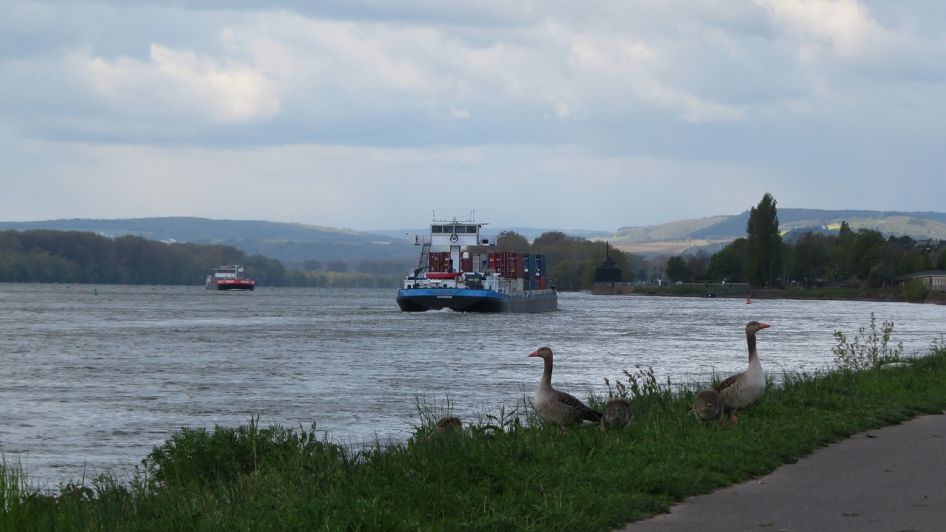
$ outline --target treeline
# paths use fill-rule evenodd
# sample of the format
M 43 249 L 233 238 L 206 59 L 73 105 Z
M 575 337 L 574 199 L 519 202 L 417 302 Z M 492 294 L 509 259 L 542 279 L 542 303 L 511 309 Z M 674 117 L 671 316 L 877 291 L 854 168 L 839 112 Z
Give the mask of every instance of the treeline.
M 608 247 L 605 242 L 591 241 L 581 237 L 569 236 L 561 232 L 544 232 L 530 244 L 526 238 L 514 232 L 505 232 L 499 235 L 496 248 L 482 248 L 476 251 L 484 253 L 488 251 L 510 251 L 545 255 L 550 266 L 549 274 L 556 288 L 567 291 L 592 289 L 594 283 L 594 272 L 608 254 L 623 273 L 624 281 L 631 281 L 635 276 L 635 272 L 646 271 L 647 261 L 640 256 Z
M 392 287 L 397 285 L 406 267 L 386 262 L 361 261 L 350 269 L 347 264 L 308 262 L 305 269 L 288 269 L 277 260 L 258 255 L 249 255 L 232 246 L 183 243 L 166 243 L 133 236 L 110 238 L 90 232 L 44 230 L 0 231 L 0 282 L 28 282 L 109 284 L 200 285 L 214 267 L 229 264 L 243 264 L 248 276 L 253 277 L 260 286 L 367 287 Z M 340 271 L 330 271 L 334 267 Z
M 406 268 L 401 268 L 399 273 L 383 273 L 336 271 L 289 269 L 279 285 L 284 286 L 307 287 L 354 288 L 396 288 L 403 279 L 406 272 Z
M 838 234 L 808 233 L 784 241 L 780 233 L 775 199 L 768 193 L 750 212 L 746 237 L 734 241 L 713 255 L 703 252 L 665 259 L 649 259 L 608 247 L 606 243 L 554 232 L 545 232 L 530 243 L 524 236 L 509 231 L 499 235 L 496 248 L 472 249 L 476 252 L 511 251 L 546 255 L 550 267 L 549 276 L 559 290 L 588 290 L 594 286 L 594 272 L 608 254 L 623 273 L 623 281 L 746 282 L 756 287 L 816 286 L 837 285 L 880 287 L 893 285 L 897 276 L 933 269 L 946 270 L 946 246 L 920 245 L 910 237 L 884 237 L 880 232 L 864 229 L 855 232 L 844 222 Z M 63 283 L 200 285 L 215 265 L 242 264 L 260 286 L 356 287 L 395 288 L 411 265 L 392 260 L 351 262 L 306 260 L 300 268 L 288 268 L 278 261 L 259 255 L 249 255 L 232 246 L 158 242 L 134 236 L 110 238 L 89 232 L 44 230 L 0 231 L 0 282 L 46 282 Z
M 776 201 L 767 193 L 758 206 L 750 211 L 746 238 L 737 239 L 715 254 L 698 253 L 687 257 L 679 256 L 669 257 L 664 272 L 671 282 L 747 282 L 756 287 L 773 287 L 799 286 L 809 288 L 813 286 L 840 285 L 875 288 L 894 285 L 897 276 L 935 269 L 946 270 L 946 248 L 939 244 L 920 243 L 907 236 L 885 238 L 880 232 L 868 229 L 852 230 L 846 222 L 842 222 L 838 235 L 809 232 L 785 242 L 779 234 Z
M 89 232 L 42 230 L 14 231 L 0 231 L 0 282 L 41 282 L 107 284 L 152 284 L 185 285 L 202 284 L 207 274 L 216 266 L 227 264 L 243 264 L 262 285 L 278 284 L 284 279 L 286 271 L 278 261 L 257 255 L 249 256 L 233 247 L 224 245 L 203 245 L 184 243 L 165 243 L 134 236 L 124 236 L 113 239 Z

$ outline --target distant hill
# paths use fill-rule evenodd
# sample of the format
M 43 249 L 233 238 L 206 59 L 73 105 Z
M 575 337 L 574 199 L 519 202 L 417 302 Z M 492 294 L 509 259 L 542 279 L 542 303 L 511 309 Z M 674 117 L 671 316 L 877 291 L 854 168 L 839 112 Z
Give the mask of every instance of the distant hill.
M 505 227 L 488 225 L 482 229 L 485 234 L 493 235 L 497 235 L 504 232 L 514 232 L 522 236 L 531 241 L 542 234 L 548 232 L 555 231 L 559 231 L 573 237 L 580 237 L 588 239 L 602 239 L 611 235 L 610 231 L 583 229 L 554 229 L 526 227 Z M 429 231 L 429 227 L 409 229 L 396 230 L 374 231 L 370 233 L 387 236 L 393 238 L 406 238 L 413 241 L 413 235 L 425 234 Z
M 749 215 L 749 210 L 739 214 L 679 221 L 654 226 L 621 228 L 612 236 L 607 238 L 621 250 L 647 255 L 676 254 L 702 249 L 712 253 L 737 238 L 744 237 Z M 946 213 L 932 212 L 905 212 L 854 210 L 827 210 L 778 208 L 780 230 L 784 233 L 809 229 L 822 232 L 837 232 L 842 221 L 847 221 L 853 230 L 870 229 L 879 231 L 886 236 L 909 236 L 915 239 L 946 239 Z
M 300 266 L 305 260 L 354 262 L 363 261 L 383 261 L 403 263 L 405 269 L 416 263 L 419 251 L 413 240 L 414 234 L 427 234 L 429 227 L 412 230 L 391 230 L 364 232 L 300 224 L 262 221 L 220 220 L 192 217 L 159 217 L 124 219 L 64 219 L 26 222 L 0 222 L 0 230 L 13 230 L 46 229 L 90 232 L 109 237 L 133 235 L 157 241 L 231 245 L 250 255 L 257 254 L 276 259 L 289 266 Z M 550 229 L 525 228 L 508 228 L 487 226 L 487 234 L 498 234 L 503 231 L 514 231 L 531 240 Z M 564 232 L 570 235 L 591 238 L 608 236 L 608 231 L 576 230 Z
M 48 229 L 91 232 L 112 237 L 131 235 L 168 242 L 187 242 L 201 244 L 224 244 L 233 246 L 251 255 L 258 254 L 277 259 L 288 265 L 295 265 L 309 259 L 325 261 L 389 260 L 410 263 L 416 260 L 416 252 L 412 244 L 402 238 L 398 239 L 383 235 L 300 224 L 261 221 L 221 220 L 191 217 L 168 217 L 162 218 L 108 219 L 67 219 L 25 222 L 0 222 L 0 230 Z
M 365 261 L 381 261 L 402 264 L 407 268 L 417 262 L 418 250 L 413 244 L 413 234 L 427 234 L 427 228 L 365 232 L 301 224 L 262 221 L 220 220 L 192 217 L 165 217 L 159 218 L 107 219 L 67 219 L 25 222 L 0 222 L 0 230 L 48 229 L 91 232 L 110 237 L 133 235 L 159 241 L 231 245 L 250 255 L 257 254 L 276 259 L 291 267 L 299 267 L 305 260 L 354 262 Z M 560 230 L 571 236 L 610 241 L 617 249 L 650 256 L 676 254 L 702 249 L 712 253 L 744 234 L 749 212 L 683 220 L 658 225 L 620 228 L 614 233 L 592 230 Z M 842 221 L 847 221 L 853 229 L 868 228 L 880 231 L 886 235 L 910 236 L 916 239 L 946 239 L 946 212 L 900 212 L 857 210 L 823 210 L 779 208 L 780 230 L 784 232 L 812 229 L 823 232 L 837 231 Z M 513 230 L 531 240 L 543 233 L 554 230 L 528 227 L 506 227 L 489 225 L 486 229 L 489 235 Z

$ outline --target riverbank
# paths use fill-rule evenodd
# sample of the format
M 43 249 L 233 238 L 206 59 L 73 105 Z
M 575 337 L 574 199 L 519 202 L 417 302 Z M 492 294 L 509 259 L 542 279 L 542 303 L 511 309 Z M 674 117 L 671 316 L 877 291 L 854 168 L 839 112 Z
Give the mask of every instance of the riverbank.
M 678 500 L 762 475 L 856 432 L 897 423 L 921 414 L 941 412 L 946 406 L 946 348 L 938 346 L 926 356 L 899 367 L 784 376 L 782 386 L 771 388 L 759 405 L 740 413 L 738 424 L 729 427 L 703 426 L 687 414 L 695 387 L 672 391 L 640 373 L 631 373 L 626 386 L 638 394 L 632 402 L 635 417 L 628 429 L 603 433 L 595 427 L 574 428 L 566 434 L 538 425 L 527 410 L 492 413 L 454 433 L 435 433 L 432 422 L 444 412 L 422 410 L 417 431 L 408 443 L 355 452 L 322 438 L 312 429 L 261 428 L 254 422 L 237 428 L 183 429 L 144 459 L 139 476 L 124 484 L 109 476 L 65 485 L 58 496 L 33 489 L 17 468 L 6 462 L 0 480 L 0 523 L 3 529 L 254 530 L 370 529 L 374 530 L 511 529 L 604 530 L 668 510 Z
M 660 296 L 722 298 L 753 299 L 835 300 L 845 301 L 910 302 L 920 302 L 938 304 L 946 304 L 946 292 L 927 292 L 922 300 L 912 300 L 902 288 L 815 287 L 810 288 L 764 289 L 750 288 L 745 284 L 740 285 L 712 283 L 686 283 L 688 284 L 659 286 L 649 285 L 632 285 L 628 284 L 596 288 L 591 292 L 596 295 L 637 295 Z

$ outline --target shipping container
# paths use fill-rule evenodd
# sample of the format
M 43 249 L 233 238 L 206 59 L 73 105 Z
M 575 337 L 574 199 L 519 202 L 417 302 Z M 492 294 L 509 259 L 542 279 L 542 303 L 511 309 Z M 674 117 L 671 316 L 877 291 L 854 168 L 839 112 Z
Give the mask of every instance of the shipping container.
M 449 267 L 450 252 L 429 252 L 428 271 L 433 272 L 447 272 Z
M 535 255 L 535 263 L 536 275 L 542 277 L 547 277 L 547 263 L 545 255 Z
M 472 255 L 473 269 L 472 271 L 483 273 L 487 272 L 488 266 L 488 262 L 486 254 L 477 253 Z
M 519 253 L 513 252 L 491 252 L 488 256 L 488 263 L 490 271 L 498 272 L 504 278 L 513 279 L 520 278 L 522 270 L 521 261 Z
M 536 267 L 536 255 L 532 254 L 524 254 L 522 258 L 522 276 L 524 280 L 524 290 L 530 290 L 535 289 Z

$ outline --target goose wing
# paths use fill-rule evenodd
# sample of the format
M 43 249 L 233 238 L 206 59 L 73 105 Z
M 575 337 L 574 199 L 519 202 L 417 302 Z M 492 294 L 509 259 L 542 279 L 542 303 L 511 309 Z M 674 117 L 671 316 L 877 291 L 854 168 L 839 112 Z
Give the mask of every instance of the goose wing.
M 555 398 L 556 402 L 572 411 L 577 419 L 598 422 L 601 420 L 602 414 L 592 409 L 575 397 L 565 392 L 556 391 Z
M 721 392 L 735 384 L 742 376 L 744 372 L 739 373 L 731 376 L 719 383 L 714 388 L 717 392 Z

